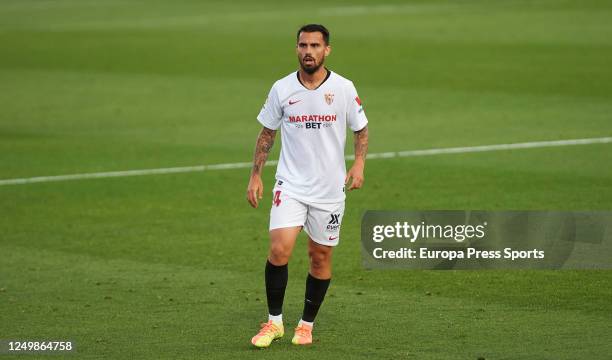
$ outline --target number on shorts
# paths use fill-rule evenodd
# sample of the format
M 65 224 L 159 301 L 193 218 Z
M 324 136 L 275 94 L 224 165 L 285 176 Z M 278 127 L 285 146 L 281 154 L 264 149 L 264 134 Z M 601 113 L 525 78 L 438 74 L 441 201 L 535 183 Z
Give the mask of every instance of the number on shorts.
M 273 205 L 277 206 L 277 207 L 279 206 L 281 202 L 280 197 L 281 192 L 280 190 L 275 192 L 273 200 Z

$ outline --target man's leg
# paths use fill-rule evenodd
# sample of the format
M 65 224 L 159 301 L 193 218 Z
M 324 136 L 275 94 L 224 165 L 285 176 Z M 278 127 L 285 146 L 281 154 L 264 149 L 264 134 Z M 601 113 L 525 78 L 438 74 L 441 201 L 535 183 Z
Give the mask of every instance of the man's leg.
M 265 282 L 268 308 L 269 312 L 268 318 L 268 322 L 262 325 L 260 332 L 251 339 L 252 344 L 258 347 L 267 347 L 275 339 L 282 337 L 284 334 L 284 329 L 282 319 L 282 308 L 288 277 L 288 262 L 290 257 L 298 235 L 301 230 L 301 226 L 290 227 L 274 229 L 270 231 L 270 247 L 265 269 Z
M 309 246 L 308 250 L 310 261 L 310 268 L 306 283 L 305 301 L 302 320 L 312 324 L 322 303 L 331 280 L 332 266 L 332 253 L 333 247 L 319 244 L 309 238 Z
M 295 345 L 304 345 L 312 343 L 312 329 L 315 318 L 323 301 L 331 280 L 332 256 L 333 247 L 319 244 L 309 238 L 308 249 L 310 264 L 309 273 L 307 277 L 303 315 L 296 329 L 296 333 L 292 341 Z
M 312 343 L 312 332 L 314 320 L 324 299 L 331 280 L 332 268 L 332 249 L 340 243 L 340 228 L 344 212 L 345 205 L 344 201 L 337 203 L 308 204 L 308 213 L 304 228 L 309 237 L 308 244 L 308 249 L 310 264 L 309 273 L 307 277 L 303 315 L 295 331 L 295 335 L 292 340 L 293 344 L 303 345 Z
M 270 231 L 270 247 L 265 270 L 265 277 L 266 291 L 269 313 L 269 320 L 274 320 L 282 322 L 282 308 L 288 277 L 288 262 L 295 244 L 298 235 L 301 230 L 301 227 L 278 228 Z

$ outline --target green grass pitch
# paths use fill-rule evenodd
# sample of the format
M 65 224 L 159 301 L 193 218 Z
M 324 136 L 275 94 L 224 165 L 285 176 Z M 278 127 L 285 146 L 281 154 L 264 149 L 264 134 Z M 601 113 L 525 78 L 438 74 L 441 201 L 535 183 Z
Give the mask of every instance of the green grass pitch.
M 364 210 L 489 209 L 611 210 L 612 198 L 612 144 L 591 145 L 367 161 L 365 188 L 348 196 L 340 246 L 335 250 L 333 281 L 316 323 L 314 345 L 304 348 L 290 345 L 291 330 L 301 315 L 307 261 L 303 234 L 292 258 L 284 313 L 287 336 L 264 351 L 253 349 L 249 341 L 266 317 L 263 271 L 267 249 L 267 222 L 274 168 L 266 167 L 263 207 L 251 210 L 244 197 L 249 169 L 0 186 L 0 339 L 69 339 L 75 341 L 78 354 L 64 356 L 71 359 L 317 359 L 607 359 L 612 353 L 612 272 L 601 271 L 366 271 L 360 263 L 359 221 Z M 250 161 L 259 126 L 255 118 L 273 81 L 296 69 L 295 32 L 303 23 L 320 22 L 331 28 L 333 50 L 327 66 L 355 82 L 370 121 L 370 152 L 612 136 L 612 4 L 608 1 L 315 1 L 295 3 L 276 1 L 179 1 L 5 0 L 0 3 L 0 179 Z M 270 158 L 277 159 L 281 142 L 277 142 Z

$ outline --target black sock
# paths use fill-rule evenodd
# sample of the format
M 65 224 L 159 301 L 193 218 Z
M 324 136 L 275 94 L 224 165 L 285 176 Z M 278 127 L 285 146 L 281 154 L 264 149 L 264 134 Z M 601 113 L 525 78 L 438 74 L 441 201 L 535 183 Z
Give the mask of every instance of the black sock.
M 288 266 L 287 264 L 279 266 L 274 265 L 268 261 L 267 261 L 265 269 L 265 280 L 267 300 L 269 312 L 270 315 L 278 315 L 282 314 L 282 308 L 286 286 L 287 286 L 288 276 Z
M 313 322 L 324 299 L 325 295 L 330 283 L 331 279 L 326 279 L 324 280 L 315 278 L 309 273 L 307 278 L 306 285 L 304 308 L 303 313 L 302 320 L 309 322 Z

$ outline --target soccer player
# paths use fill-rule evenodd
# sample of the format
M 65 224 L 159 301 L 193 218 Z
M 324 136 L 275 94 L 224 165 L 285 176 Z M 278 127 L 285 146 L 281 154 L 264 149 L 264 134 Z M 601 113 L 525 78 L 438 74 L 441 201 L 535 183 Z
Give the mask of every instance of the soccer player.
M 349 190 L 361 188 L 364 180 L 364 168 L 368 142 L 367 119 L 353 83 L 323 66 L 331 50 L 328 30 L 322 25 L 310 24 L 298 29 L 296 49 L 300 68 L 274 83 L 266 101 L 257 118 L 263 127 L 257 139 L 253 166 L 247 190 L 247 201 L 256 209 L 263 194 L 261 174 L 269 152 L 273 145 L 277 129 L 281 129 L 282 142 L 280 158 L 277 168 L 269 223 L 270 245 L 265 270 L 265 283 L 269 317 L 251 341 L 256 347 L 268 347 L 273 340 L 283 337 L 282 307 L 288 276 L 288 263 L 299 232 L 303 229 L 308 236 L 309 272 L 307 276 L 303 314 L 296 328 L 292 343 L 298 345 L 312 344 L 313 323 L 327 291 L 331 278 L 332 249 L 338 244 L 345 203 L 345 186 L 350 181 Z M 344 154 L 347 126 L 354 132 L 355 159 L 352 167 L 346 172 Z

